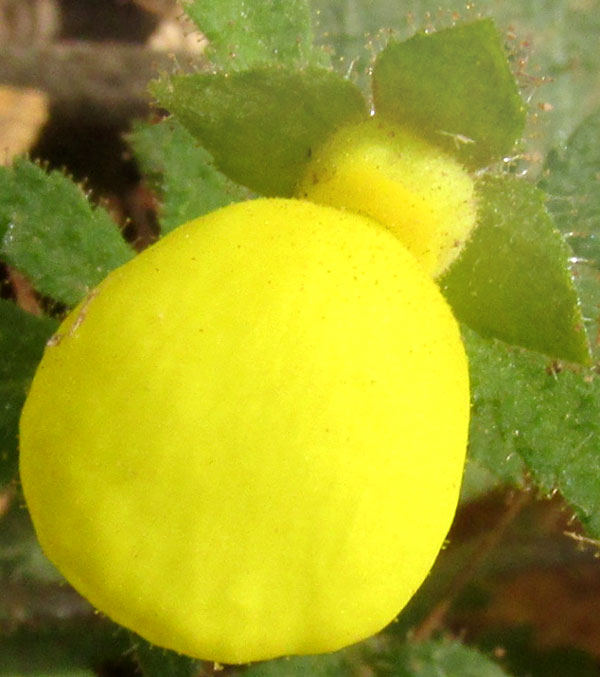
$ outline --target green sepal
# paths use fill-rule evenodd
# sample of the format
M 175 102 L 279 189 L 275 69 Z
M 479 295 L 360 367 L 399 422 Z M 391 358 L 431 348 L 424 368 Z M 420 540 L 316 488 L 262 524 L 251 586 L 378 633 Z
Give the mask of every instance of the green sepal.
M 396 123 L 411 125 L 425 137 L 449 151 L 470 168 L 483 167 L 511 153 L 523 133 L 526 111 L 508 62 L 501 38 L 492 20 L 486 19 L 430 33 L 418 33 L 405 42 L 391 42 L 379 55 L 374 65 L 373 80 L 373 93 L 376 112 Z
M 312 149 L 319 145 L 341 125 L 359 121 L 367 117 L 366 104 L 359 90 L 354 84 L 331 71 L 319 68 L 296 70 L 277 68 L 262 68 L 244 72 L 183 75 L 157 81 L 152 86 L 153 94 L 202 144 L 212 155 L 216 166 L 232 180 L 264 196 L 291 196 L 311 156 Z
M 569 260 L 572 254 L 546 209 L 544 193 L 527 182 L 510 176 L 488 176 L 477 181 L 479 224 L 458 259 L 439 282 L 458 319 L 485 336 L 499 338 L 510 344 L 526 347 L 559 359 L 585 364 L 590 362 L 590 351 L 578 297 L 571 274 Z

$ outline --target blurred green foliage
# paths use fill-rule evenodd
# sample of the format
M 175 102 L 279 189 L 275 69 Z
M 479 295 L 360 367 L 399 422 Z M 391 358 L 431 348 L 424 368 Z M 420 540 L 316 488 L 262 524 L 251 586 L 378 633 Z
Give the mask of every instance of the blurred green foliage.
M 143 169 L 162 202 L 158 217 L 164 234 L 185 220 L 253 194 L 249 191 L 289 195 L 308 150 L 339 123 L 363 116 L 372 102 L 369 74 L 377 54 L 391 37 L 400 41 L 425 28 L 418 41 L 427 43 L 428 32 L 489 16 L 497 25 L 530 115 L 521 146 L 509 148 L 520 129 L 519 105 L 513 105 L 506 128 L 482 129 L 498 135 L 496 154 L 513 153 L 500 170 L 505 176 L 482 180 L 495 185 L 483 211 L 488 225 L 447 280 L 449 297 L 463 320 L 473 385 L 473 419 L 463 503 L 495 486 L 529 484 L 545 495 L 561 491 L 591 536 L 600 539 L 600 394 L 595 366 L 573 366 L 585 359 L 584 325 L 597 361 L 600 306 L 600 153 L 598 140 L 600 133 L 600 0 L 482 0 L 475 5 L 451 1 L 440 11 L 438 2 L 426 0 L 313 0 L 309 8 L 302 0 L 272 0 L 254 4 L 241 0 L 194 0 L 184 8 L 212 40 L 213 73 L 200 73 L 155 83 L 154 93 L 175 112 L 175 119 L 155 125 L 138 122 L 130 139 Z M 149 677 L 189 677 L 213 674 L 212 666 L 151 647 L 98 618 L 70 597 L 64 617 L 33 598 L 48 586 L 54 595 L 59 576 L 42 556 L 18 497 L 0 523 L 0 560 L 5 597 L 0 607 L 0 675 L 85 676 L 138 669 Z M 68 307 L 75 304 L 112 269 L 134 255 L 105 210 L 91 207 L 82 191 L 59 172 L 48 174 L 34 164 L 20 159 L 13 168 L 0 170 L 0 251 L 4 262 L 27 274 L 41 294 Z M 510 655 L 501 667 L 486 645 L 485 652 L 442 638 L 422 643 L 407 641 L 402 631 L 420 616 L 409 608 L 400 623 L 373 641 L 334 655 L 283 659 L 253 666 L 227 669 L 227 673 L 269 677 L 311 675 L 482 676 L 595 674 L 591 657 L 567 651 L 554 658 L 508 637 L 501 638 Z M 0 304 L 0 369 L 3 404 L 0 408 L 0 479 L 5 484 L 15 475 L 18 413 L 45 343 L 57 326 L 57 318 L 30 316 L 5 299 Z M 441 596 L 439 585 L 427 584 L 414 605 L 429 610 Z M 455 570 L 444 557 L 430 578 L 446 579 Z M 468 315 L 474 292 L 480 292 L 480 313 Z M 516 332 L 504 332 L 513 303 Z M 465 271 L 467 265 L 480 276 L 475 287 Z M 326 68 L 329 62 L 350 80 L 342 80 Z M 573 269 L 583 315 L 569 277 Z M 380 87 L 391 89 L 393 76 L 384 75 Z M 572 254 L 554 229 L 555 222 L 572 248 Z M 494 301 L 494 292 L 506 294 L 510 300 Z

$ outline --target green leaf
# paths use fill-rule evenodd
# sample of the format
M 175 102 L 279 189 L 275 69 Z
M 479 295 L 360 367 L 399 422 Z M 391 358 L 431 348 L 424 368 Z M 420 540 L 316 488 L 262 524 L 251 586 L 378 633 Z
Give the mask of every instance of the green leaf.
M 377 674 L 395 677 L 507 677 L 507 673 L 497 664 L 478 651 L 453 640 L 439 640 L 420 643 L 408 642 L 391 654 L 388 659 L 388 666 Z
M 180 654 L 154 646 L 138 636 L 132 635 L 132 644 L 134 652 L 142 677 L 197 677 L 200 673 L 201 662 Z
M 44 641 L 37 645 L 33 651 L 22 645 L 17 645 L 13 642 L 0 642 L 0 646 L 5 657 L 5 665 L 0 665 L 0 677 L 96 677 L 98 673 L 90 667 L 81 667 L 77 665 L 78 661 L 71 661 L 69 657 L 57 656 L 56 652 L 61 646 L 44 638 Z M 48 661 L 47 654 L 53 657 Z
M 161 230 L 163 234 L 188 221 L 231 203 L 247 199 L 252 196 L 248 190 L 232 182 L 215 168 L 210 156 L 176 120 L 170 119 L 156 124 L 136 123 L 128 139 L 132 145 L 139 163 L 150 184 L 157 192 L 161 200 L 159 215 Z
M 88 290 L 96 285 L 113 269 L 130 259 L 134 253 L 123 239 L 115 223 L 104 209 L 92 207 L 79 187 L 61 173 L 55 171 L 48 174 L 36 164 L 22 158 L 17 160 L 12 168 L 0 167 L 0 256 L 29 277 L 38 291 L 68 305 L 73 305 L 83 298 Z
M 314 51 L 310 12 L 307 0 L 262 0 L 258 2 L 248 2 L 244 0 L 192 0 L 184 4 L 185 12 L 196 24 L 209 41 L 208 54 L 214 64 L 230 71 L 247 69 L 259 65 L 275 63 L 286 65 L 306 66 L 315 60 L 322 60 L 323 54 Z
M 366 104 L 356 86 L 332 72 L 317 68 L 299 71 L 276 68 L 264 68 L 245 72 L 226 74 L 196 74 L 178 76 L 154 83 L 152 89 L 159 102 L 172 112 L 212 155 L 217 167 L 233 180 L 267 196 L 291 196 L 314 147 L 322 143 L 338 126 L 366 118 Z
M 595 264 L 600 266 L 600 146 L 598 142 L 600 138 L 600 110 L 583 122 L 571 136 L 563 149 L 550 151 L 544 169 L 543 186 L 553 198 L 550 205 L 558 227 L 565 233 L 569 234 L 572 246 L 576 255 L 589 259 Z
M 563 0 L 531 0 L 527 2 L 512 1 L 499 4 L 506 21 L 522 39 L 533 38 L 533 55 L 528 45 L 522 52 L 526 60 L 529 56 L 529 63 L 524 65 L 531 83 L 532 103 L 550 103 L 553 110 L 547 114 L 540 114 L 531 126 L 533 133 L 527 143 L 544 157 L 550 148 L 563 143 L 578 125 L 600 105 L 600 51 L 598 47 L 598 37 L 600 30 L 600 6 L 597 0 L 588 3 L 570 2 Z M 539 85 L 543 77 L 543 87 Z
M 600 538 L 600 457 L 597 452 L 600 435 L 600 381 L 593 370 L 565 368 L 540 354 L 508 346 L 500 341 L 484 338 L 463 326 L 463 334 L 469 359 L 472 394 L 472 417 L 469 455 L 494 472 L 504 472 L 498 466 L 504 458 L 510 463 L 515 454 L 522 460 L 534 484 L 548 494 L 559 491 L 570 504 L 590 534 L 596 538 Z
M 600 147 L 598 143 L 600 136 L 600 110 L 586 119 L 572 135 L 563 149 L 552 151 L 548 156 L 544 170 L 542 184 L 550 196 L 549 207 L 558 226 L 565 235 L 574 253 L 575 281 L 582 297 L 586 327 L 596 354 L 600 357 L 600 348 L 598 344 L 600 307 Z
M 120 660 L 123 664 L 123 643 L 120 634 L 113 624 L 103 624 L 92 618 L 73 618 L 66 622 L 55 623 L 51 626 L 40 627 L 40 617 L 34 617 L 25 630 L 10 634 L 4 632 L 0 638 L 0 677 L 94 677 L 98 675 L 121 674 L 131 674 L 123 668 L 123 672 L 110 671 L 111 662 L 117 665 Z
M 337 653 L 277 659 L 253 665 L 243 673 L 244 677 L 344 677 L 349 674 L 353 674 L 345 652 L 335 652 Z
M 77 594 L 66 587 L 64 578 L 45 556 L 37 539 L 28 511 L 23 509 L 24 499 L 18 495 L 13 501 L 8 511 L 3 514 L 0 532 L 0 587 L 4 593 L 0 598 L 0 627 L 7 627 L 14 622 L 15 611 L 10 602 L 11 586 L 26 586 L 33 596 L 23 599 L 19 615 L 20 622 L 27 623 L 43 614 L 41 608 L 48 603 L 44 613 L 54 619 L 61 613 L 50 600 L 39 599 L 35 593 L 41 589 L 49 589 L 53 586 L 60 587 L 65 597 L 70 594 L 75 598 Z M 82 610 L 78 607 L 78 613 Z
M 17 468 L 17 445 L 19 417 L 31 379 L 40 360 L 47 340 L 54 332 L 58 323 L 50 318 L 38 317 L 25 312 L 9 301 L 0 299 L 0 400 L 1 404 L 0 409 L 0 487 L 7 484 L 15 475 Z
M 391 42 L 379 55 L 375 63 L 373 75 L 373 94 L 377 113 L 401 124 L 409 124 L 436 143 L 445 147 L 467 165 L 474 168 L 484 166 L 511 153 L 517 140 L 522 136 L 525 119 L 525 108 L 507 60 L 500 36 L 491 20 L 482 20 L 429 34 L 419 33 L 405 42 Z
M 484 446 L 488 440 L 489 425 L 482 421 L 484 417 L 484 411 L 480 416 L 471 418 L 470 437 L 470 447 L 475 451 L 468 455 L 465 465 L 460 493 L 459 504 L 463 505 L 480 499 L 494 491 L 504 489 L 511 486 L 522 487 L 526 471 L 522 459 L 516 455 L 506 457 L 506 450 L 502 444 L 493 444 L 498 440 L 492 439 L 488 448 Z M 485 453 L 485 463 L 476 457 L 476 451 Z
M 479 204 L 479 225 L 457 261 L 444 276 L 440 284 L 458 319 L 484 335 L 500 338 L 507 342 L 542 352 L 553 357 L 581 363 L 589 363 L 589 348 L 577 295 L 569 268 L 570 251 L 546 210 L 544 193 L 525 181 L 508 176 L 483 178 L 477 185 Z

